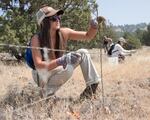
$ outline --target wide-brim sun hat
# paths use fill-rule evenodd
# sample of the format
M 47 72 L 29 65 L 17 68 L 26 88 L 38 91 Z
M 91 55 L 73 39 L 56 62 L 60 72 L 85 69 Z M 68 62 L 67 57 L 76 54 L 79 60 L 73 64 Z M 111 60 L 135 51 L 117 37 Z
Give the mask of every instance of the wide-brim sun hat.
M 38 25 L 40 25 L 42 21 L 45 17 L 48 17 L 56 15 L 61 15 L 65 12 L 64 11 L 59 9 L 57 10 L 54 9 L 54 8 L 47 6 L 44 7 L 40 9 L 39 10 L 36 14 L 36 17 Z
M 120 42 L 127 43 L 127 41 L 122 37 L 120 37 L 119 40 Z

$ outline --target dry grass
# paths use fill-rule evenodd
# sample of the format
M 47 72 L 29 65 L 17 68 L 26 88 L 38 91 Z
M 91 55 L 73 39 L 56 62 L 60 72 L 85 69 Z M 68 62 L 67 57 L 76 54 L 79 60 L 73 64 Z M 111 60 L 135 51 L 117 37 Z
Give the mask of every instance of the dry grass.
M 86 100 L 82 102 L 74 102 L 71 98 L 75 99 L 79 97 L 79 95 L 85 86 L 82 74 L 79 67 L 76 69 L 72 79 L 65 84 L 57 91 L 56 96 L 60 98 L 52 98 L 48 100 L 44 100 L 40 102 L 36 102 L 41 100 L 39 96 L 39 90 L 32 79 L 31 72 L 29 68 L 24 65 L 17 65 L 13 66 L 0 63 L 0 102 L 0 120 L 52 120 L 102 120 L 149 120 L 150 116 L 150 107 L 149 109 L 150 101 L 150 48 L 144 47 L 143 49 L 139 50 L 132 56 L 127 58 L 123 64 L 115 65 L 110 65 L 107 60 L 107 57 L 103 55 L 103 72 L 104 94 L 104 103 L 105 109 L 103 109 L 102 100 L 102 93 L 101 84 L 99 85 L 99 89 L 96 97 L 91 100 Z M 91 56 L 99 73 L 101 73 L 99 59 L 96 53 Z M 91 50 L 95 52 L 99 50 Z M 36 104 L 30 104 L 34 102 Z

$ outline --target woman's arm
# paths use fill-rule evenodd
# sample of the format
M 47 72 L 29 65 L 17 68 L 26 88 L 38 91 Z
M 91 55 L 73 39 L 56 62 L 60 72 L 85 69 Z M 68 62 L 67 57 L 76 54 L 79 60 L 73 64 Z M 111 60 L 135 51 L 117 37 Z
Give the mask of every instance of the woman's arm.
M 70 30 L 69 35 L 69 39 L 76 40 L 90 40 L 94 38 L 97 32 L 97 29 L 90 27 L 88 31 L 87 32 L 79 31 Z
M 63 34 L 64 39 L 66 40 L 70 39 L 68 40 L 90 40 L 94 38 L 97 33 L 98 27 L 98 25 L 102 25 L 101 26 L 105 25 L 105 23 L 106 19 L 102 16 L 98 16 L 97 18 L 91 20 L 90 22 L 90 26 L 87 32 L 83 31 L 76 31 L 72 29 L 68 28 L 62 28 L 60 29 Z
M 42 57 L 41 50 L 39 49 L 32 49 L 32 55 L 35 67 L 38 69 L 45 69 L 45 68 L 49 70 L 51 70 L 57 67 L 58 66 L 56 61 L 57 61 L 57 59 L 55 60 L 51 60 L 51 62 L 47 63 L 46 61 L 42 61 Z M 37 35 L 34 35 L 31 41 L 31 46 L 34 47 L 39 47 L 40 45 L 39 44 L 39 40 Z
M 67 39 L 72 40 L 90 40 L 94 38 L 97 32 L 97 29 L 92 27 L 90 27 L 87 32 L 83 31 L 76 31 L 72 29 L 68 28 L 61 28 L 61 30 L 65 39 L 65 40 L 69 40 Z
M 131 51 L 129 50 L 125 50 L 121 45 L 117 44 L 116 46 L 118 50 L 119 50 L 122 55 L 130 55 L 131 53 Z

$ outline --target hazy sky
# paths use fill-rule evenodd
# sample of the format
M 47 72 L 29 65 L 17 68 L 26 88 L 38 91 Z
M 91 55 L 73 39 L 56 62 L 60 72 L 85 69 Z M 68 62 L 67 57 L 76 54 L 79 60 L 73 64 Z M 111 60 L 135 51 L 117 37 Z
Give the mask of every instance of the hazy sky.
M 116 25 L 132 24 L 136 24 L 144 22 L 149 23 L 150 23 L 150 0 L 96 0 L 99 6 L 99 15 L 101 15 L 103 16 L 113 24 Z M 1 15 L 1 11 L 0 13 Z
M 143 22 L 150 23 L 150 0 L 97 0 L 97 2 L 99 6 L 99 15 L 101 15 L 105 16 L 107 20 L 109 20 L 112 24 L 116 25 L 133 24 L 137 24 Z

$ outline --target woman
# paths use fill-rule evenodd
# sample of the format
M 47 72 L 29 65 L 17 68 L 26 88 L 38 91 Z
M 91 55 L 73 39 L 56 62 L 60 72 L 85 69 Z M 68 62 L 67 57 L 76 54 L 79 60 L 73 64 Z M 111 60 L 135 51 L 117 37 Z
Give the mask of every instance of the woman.
M 125 43 L 127 43 L 125 39 L 123 37 L 119 38 L 118 42 L 117 43 L 116 45 L 115 43 L 114 49 L 112 51 L 112 55 L 110 56 L 114 57 L 118 57 L 118 62 L 121 62 L 125 60 L 125 56 L 132 56 L 130 55 L 136 51 L 134 50 L 125 50 L 123 47 Z
M 95 93 L 97 87 L 100 80 L 100 77 L 97 72 L 92 62 L 89 54 L 87 50 L 85 49 L 79 49 L 78 51 L 74 52 L 68 53 L 64 55 L 62 51 L 66 49 L 66 44 L 67 40 L 88 40 L 94 38 L 97 32 L 97 28 L 98 26 L 97 22 L 93 20 L 90 22 L 90 26 L 88 31 L 87 32 L 81 31 L 76 31 L 69 28 L 64 28 L 60 27 L 60 15 L 64 14 L 63 10 L 56 10 L 51 7 L 45 6 L 38 11 L 36 15 L 37 19 L 37 22 L 40 27 L 40 32 L 32 37 L 32 41 L 31 43 L 32 47 L 38 47 L 54 49 L 60 50 L 61 51 L 56 51 L 52 50 L 43 55 L 43 51 L 35 49 L 32 49 L 32 54 L 34 63 L 36 68 L 36 71 L 34 71 L 33 72 L 34 77 L 37 70 L 37 72 L 37 73 L 39 77 L 39 86 L 44 89 L 42 89 L 43 93 L 43 95 L 47 95 L 54 94 L 56 90 L 58 90 L 60 86 L 64 84 L 72 75 L 75 68 L 79 65 L 80 65 L 82 70 L 85 81 L 87 86 L 83 92 L 80 96 L 83 97 L 88 97 Z M 45 56 L 45 60 L 44 58 L 43 56 Z

